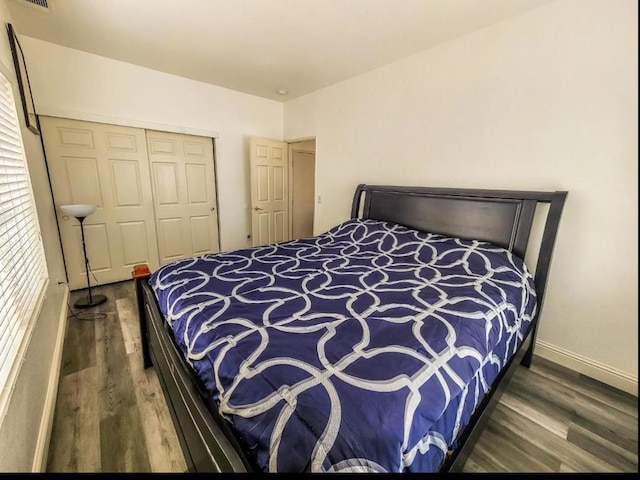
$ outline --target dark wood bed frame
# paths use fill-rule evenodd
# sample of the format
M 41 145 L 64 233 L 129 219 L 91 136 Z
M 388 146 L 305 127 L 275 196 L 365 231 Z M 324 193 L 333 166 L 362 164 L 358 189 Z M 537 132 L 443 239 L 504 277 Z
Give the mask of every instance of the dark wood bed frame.
M 525 258 L 537 204 L 549 204 L 544 228 L 538 250 L 535 278 L 538 305 L 537 314 L 521 346 L 491 386 L 469 423 L 457 437 L 458 448 L 448 452 L 441 466 L 440 472 L 460 471 L 482 429 L 519 364 L 529 367 L 532 359 L 536 333 L 541 314 L 554 245 L 567 192 L 563 191 L 545 192 L 361 185 L 356 188 L 350 217 L 389 221 L 420 230 L 459 238 L 483 240 L 505 247 L 521 258 Z M 219 415 L 216 405 L 206 394 L 202 384 L 184 360 L 159 309 L 156 298 L 147 281 L 151 273 L 146 265 L 136 265 L 132 274 L 135 280 L 145 369 L 155 365 L 189 471 L 198 472 L 235 472 L 256 471 L 243 451 L 228 422 Z

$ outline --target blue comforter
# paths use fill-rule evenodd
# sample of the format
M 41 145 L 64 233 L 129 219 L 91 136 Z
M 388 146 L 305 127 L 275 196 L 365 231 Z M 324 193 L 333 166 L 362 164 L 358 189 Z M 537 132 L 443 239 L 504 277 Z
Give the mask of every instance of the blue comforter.
M 493 379 L 520 345 L 537 309 L 533 280 L 522 261 L 504 249 L 485 242 L 468 241 L 415 231 L 392 223 L 352 219 L 316 237 L 184 260 L 160 267 L 149 280 L 159 304 L 185 357 L 218 405 L 220 413 L 231 422 L 252 461 L 263 471 L 298 472 L 341 471 L 436 471 Z

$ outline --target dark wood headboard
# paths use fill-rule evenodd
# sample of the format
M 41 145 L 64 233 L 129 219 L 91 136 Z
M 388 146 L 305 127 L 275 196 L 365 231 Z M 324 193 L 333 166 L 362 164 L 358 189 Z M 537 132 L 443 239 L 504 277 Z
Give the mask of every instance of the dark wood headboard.
M 538 300 L 537 320 L 540 316 L 554 246 L 567 191 L 548 192 L 416 187 L 371 185 L 361 184 L 355 190 L 350 218 L 376 219 L 400 224 L 417 230 L 459 238 L 487 241 L 503 247 L 524 259 L 527 249 L 537 203 L 550 203 L 539 249 L 535 273 L 535 283 Z M 528 363 L 532 360 L 528 354 Z
M 459 238 L 487 241 L 503 247 L 524 258 L 526 251 L 537 202 L 553 203 L 554 199 L 559 203 L 563 203 L 567 192 L 545 192 L 409 187 L 379 186 L 360 184 L 356 190 L 352 206 L 351 217 L 367 218 L 388 221 L 419 230 Z

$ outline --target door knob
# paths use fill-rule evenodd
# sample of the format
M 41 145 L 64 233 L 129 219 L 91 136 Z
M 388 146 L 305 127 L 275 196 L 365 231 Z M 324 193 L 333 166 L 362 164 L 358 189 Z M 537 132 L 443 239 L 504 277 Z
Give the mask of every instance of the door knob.
M 256 211 L 262 211 L 263 209 L 257 206 L 255 206 L 254 209 Z
M 211 211 L 215 211 L 215 207 L 211 207 L 210 209 Z

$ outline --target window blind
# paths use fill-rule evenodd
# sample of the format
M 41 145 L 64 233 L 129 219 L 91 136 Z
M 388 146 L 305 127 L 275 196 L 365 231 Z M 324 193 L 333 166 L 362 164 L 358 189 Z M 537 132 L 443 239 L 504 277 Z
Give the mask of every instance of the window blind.
M 11 84 L 0 71 L 0 411 L 4 406 L 6 396 L 10 389 L 22 358 L 24 348 L 35 317 L 43 296 L 43 291 L 47 277 L 44 253 L 33 197 L 13 93 Z

